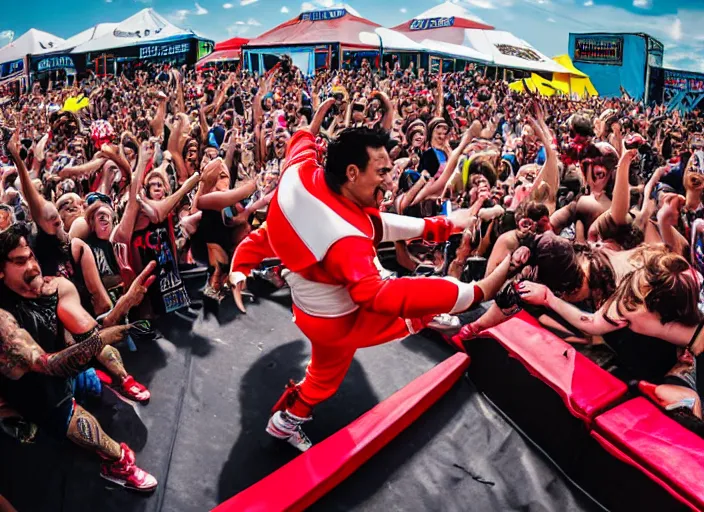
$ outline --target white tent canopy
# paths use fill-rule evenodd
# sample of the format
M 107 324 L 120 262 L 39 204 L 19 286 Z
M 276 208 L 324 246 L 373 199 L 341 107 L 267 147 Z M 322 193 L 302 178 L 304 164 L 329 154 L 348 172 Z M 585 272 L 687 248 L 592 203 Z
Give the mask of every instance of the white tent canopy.
M 455 58 L 485 63 L 493 63 L 492 57 L 467 46 L 459 45 L 428 39 L 424 39 L 421 43 L 422 45 L 433 53 L 440 54 Z
M 523 40 L 506 31 L 471 29 L 465 29 L 465 45 L 481 53 L 490 57 L 494 65 L 507 68 L 556 73 L 570 73 L 567 69 L 543 54 Z
M 44 53 L 47 51 L 52 51 L 65 41 L 58 37 L 48 33 L 34 29 L 30 29 L 24 34 L 9 44 L 0 49 L 0 64 L 15 61 L 23 58 L 28 55 Z
M 98 39 L 111 33 L 118 25 L 117 23 L 102 23 L 83 31 L 67 39 L 56 47 L 39 53 L 45 53 L 64 52 L 69 51 L 76 47 L 87 43 L 92 40 Z
M 414 41 L 403 34 L 387 28 L 379 27 L 373 32 L 361 32 L 359 35 L 360 42 L 367 45 L 374 46 L 379 46 L 380 42 L 380 37 L 384 50 L 421 51 L 425 49 L 422 45 Z
M 72 53 L 82 53 L 93 52 L 157 42 L 162 40 L 183 38 L 196 35 L 194 32 L 176 27 L 149 7 L 119 23 L 109 32 L 100 37 L 90 39 L 86 42 L 75 47 Z
M 525 41 L 506 31 L 495 30 L 469 11 L 465 6 L 450 1 L 446 1 L 420 14 L 411 20 L 395 27 L 395 29 L 435 51 L 445 51 L 450 54 L 504 68 L 554 73 L 570 73 L 567 69 L 546 56 Z M 469 53 L 461 47 L 477 53 Z

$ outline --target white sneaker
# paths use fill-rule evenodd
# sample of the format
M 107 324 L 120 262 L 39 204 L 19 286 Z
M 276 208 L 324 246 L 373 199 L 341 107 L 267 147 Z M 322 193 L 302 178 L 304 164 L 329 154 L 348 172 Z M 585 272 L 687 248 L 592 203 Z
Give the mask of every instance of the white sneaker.
M 301 424 L 312 418 L 300 418 L 285 411 L 278 411 L 270 417 L 266 430 L 268 434 L 278 439 L 285 440 L 290 444 L 302 452 L 307 451 L 312 445 L 312 443 L 302 430 Z
M 458 316 L 447 314 L 441 314 L 434 317 L 427 327 L 437 331 L 441 333 L 450 335 L 455 334 L 461 329 L 461 322 Z

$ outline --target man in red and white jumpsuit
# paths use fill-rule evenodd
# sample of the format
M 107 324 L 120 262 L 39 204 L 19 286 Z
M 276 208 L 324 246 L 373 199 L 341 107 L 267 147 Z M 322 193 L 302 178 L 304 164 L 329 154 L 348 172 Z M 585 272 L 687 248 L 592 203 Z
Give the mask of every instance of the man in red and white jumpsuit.
M 295 323 L 312 343 L 312 356 L 304 379 L 297 384 L 290 384 L 274 408 L 266 431 L 275 437 L 286 440 L 303 452 L 312 445 L 301 429 L 301 424 L 311 418 L 312 408 L 330 397 L 337 391 L 358 349 L 406 337 L 411 330 L 422 328 L 437 314 L 463 312 L 486 297 L 493 296 L 504 281 L 509 268 L 509 258 L 488 278 L 478 283 L 463 283 L 450 277 L 397 278 L 382 280 L 376 257 L 376 246 L 379 242 L 405 240 L 422 237 L 433 242 L 445 242 L 453 231 L 463 229 L 468 219 L 465 211 L 456 211 L 451 219 L 439 217 L 421 219 L 378 212 L 383 190 L 392 186 L 390 174 L 391 162 L 385 147 L 368 148 L 370 157 L 365 169 L 347 166 L 348 171 L 339 193 L 332 190 L 325 178 L 326 170 L 320 165 L 314 136 L 330 103 L 325 102 L 308 130 L 298 131 L 289 142 L 287 157 L 277 191 L 269 206 L 266 224 L 252 233 L 238 246 L 232 262 L 230 280 L 234 287 L 242 287 L 247 275 L 265 258 L 278 257 L 285 268 L 283 275 L 291 290 Z

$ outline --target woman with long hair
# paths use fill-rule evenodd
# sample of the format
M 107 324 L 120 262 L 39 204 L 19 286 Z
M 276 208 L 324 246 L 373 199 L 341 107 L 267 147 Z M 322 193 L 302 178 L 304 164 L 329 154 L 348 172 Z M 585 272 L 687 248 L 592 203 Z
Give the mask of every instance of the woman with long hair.
M 586 312 L 560 298 L 545 285 L 526 281 L 517 284 L 516 289 L 525 303 L 550 308 L 578 330 L 590 335 L 604 336 L 626 329 L 642 336 L 633 339 L 633 343 L 641 342 L 646 350 L 632 351 L 635 347 L 624 344 L 615 347 L 618 355 L 629 350 L 641 360 L 650 358 L 654 364 L 660 363 L 660 368 L 672 368 L 667 374 L 663 372 L 658 380 L 667 387 L 640 388 L 664 406 L 684 406 L 692 410 L 694 415 L 701 419 L 701 404 L 699 396 L 704 392 L 704 379 L 697 379 L 694 361 L 704 363 L 704 338 L 702 331 L 704 316 L 699 310 L 698 303 L 701 286 L 701 277 L 682 256 L 646 247 L 642 249 L 642 265 L 624 276 L 613 294 L 593 313 Z M 679 358 L 662 360 L 665 356 L 655 353 L 657 346 L 648 343 L 653 337 L 681 348 Z M 612 337 L 607 340 L 613 347 L 617 337 Z

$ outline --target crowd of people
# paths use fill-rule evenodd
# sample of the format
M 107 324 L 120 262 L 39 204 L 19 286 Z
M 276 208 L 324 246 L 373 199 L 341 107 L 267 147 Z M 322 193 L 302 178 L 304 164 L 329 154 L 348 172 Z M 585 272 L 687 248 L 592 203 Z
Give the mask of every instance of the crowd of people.
M 358 70 L 321 70 L 307 78 L 285 58 L 263 77 L 238 69 L 195 70 L 147 65 L 127 75 L 83 78 L 71 84 L 51 84 L 11 98 L 0 106 L 0 424 L 4 433 L 29 443 L 40 429 L 96 452 L 102 460 L 101 476 L 129 488 L 146 491 L 156 488 L 157 479 L 136 465 L 133 450 L 109 436 L 82 403 L 107 385 L 131 401 L 148 402 L 150 391 L 131 376 L 119 353 L 127 343 L 143 343 L 158 336 L 152 320 L 184 311 L 203 299 L 217 305 L 231 298 L 243 312 L 247 278 L 265 278 L 277 286 L 293 285 L 297 319 L 320 312 L 313 300 L 303 298 L 299 268 L 285 269 L 287 259 L 251 250 L 273 222 L 310 220 L 310 216 L 293 219 L 284 203 L 308 204 L 306 197 L 278 191 L 291 147 L 324 170 L 325 180 L 304 186 L 386 213 L 426 220 L 415 238 L 378 237 L 373 270 L 385 281 L 411 276 L 440 276 L 459 284 L 457 301 L 418 324 L 409 321 L 424 307 L 402 304 L 382 307 L 356 284 L 347 296 L 358 308 L 394 315 L 413 329 L 429 326 L 452 335 L 452 343 L 463 343 L 525 308 L 551 330 L 587 352 L 597 346 L 609 351 L 612 370 L 624 379 L 640 381 L 640 391 L 685 425 L 701 433 L 702 416 L 697 365 L 704 350 L 702 276 L 704 269 L 704 126 L 698 112 L 684 115 L 628 98 L 542 98 L 514 91 L 469 65 L 460 72 L 435 74 L 396 63 L 379 72 L 365 61 Z M 311 444 L 299 429 L 313 405 L 335 393 L 353 356 L 353 346 L 322 388 L 314 389 L 316 374 L 308 372 L 308 388 L 289 387 L 282 400 L 300 399 L 292 414 L 275 415 L 266 430 L 304 450 Z M 183 268 L 207 267 L 202 297 L 191 297 L 183 282 Z M 464 327 L 456 314 L 481 302 L 486 311 Z M 294 263 L 304 269 L 307 259 L 301 255 Z M 322 283 L 347 283 L 326 277 Z

